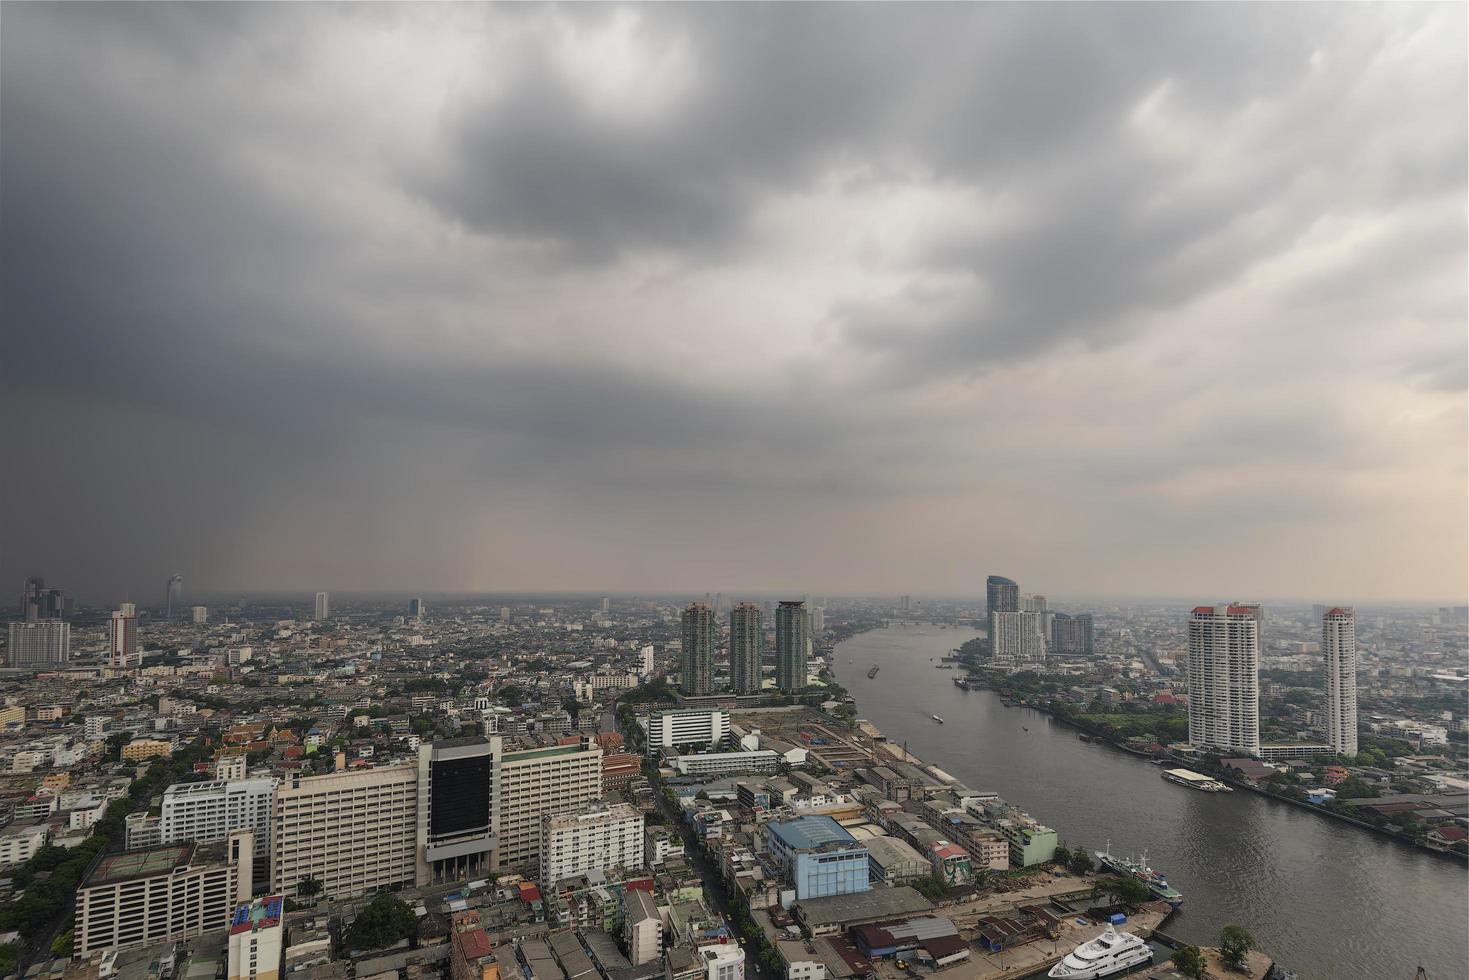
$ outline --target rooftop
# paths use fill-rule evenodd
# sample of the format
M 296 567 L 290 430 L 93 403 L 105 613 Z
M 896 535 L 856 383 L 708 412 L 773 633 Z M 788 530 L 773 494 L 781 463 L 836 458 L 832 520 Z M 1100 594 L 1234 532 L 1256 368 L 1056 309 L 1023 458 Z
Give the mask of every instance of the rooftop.
M 831 816 L 804 816 L 788 821 L 773 821 L 767 825 L 768 832 L 782 841 L 787 848 L 798 850 L 813 849 L 829 843 L 856 844 L 856 839 Z
M 103 855 L 82 884 L 84 888 L 170 873 L 175 869 L 189 864 L 194 852 L 194 844 L 186 843 L 147 848 Z

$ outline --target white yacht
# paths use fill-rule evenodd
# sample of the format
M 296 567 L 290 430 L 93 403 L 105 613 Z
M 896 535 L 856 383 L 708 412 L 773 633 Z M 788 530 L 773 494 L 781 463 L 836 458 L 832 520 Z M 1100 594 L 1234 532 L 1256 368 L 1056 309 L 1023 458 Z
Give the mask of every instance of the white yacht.
M 1129 933 L 1117 931 L 1109 925 L 1101 936 L 1077 947 L 1051 969 L 1047 977 L 1068 980 L 1093 980 L 1118 974 L 1140 965 L 1153 962 L 1154 953 L 1145 941 Z

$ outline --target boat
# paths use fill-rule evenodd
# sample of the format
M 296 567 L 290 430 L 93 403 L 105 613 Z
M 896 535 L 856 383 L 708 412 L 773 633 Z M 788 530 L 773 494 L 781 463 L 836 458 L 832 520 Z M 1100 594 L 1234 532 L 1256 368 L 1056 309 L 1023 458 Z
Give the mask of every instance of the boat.
M 954 685 L 960 689 L 965 691 L 969 690 L 969 686 L 967 680 L 961 677 L 955 677 L 953 680 Z
M 1165 875 L 1151 868 L 1147 863 L 1146 851 L 1138 861 L 1110 854 L 1110 840 L 1106 850 L 1094 852 L 1098 865 L 1104 869 L 1120 875 L 1134 878 L 1144 884 L 1155 898 L 1165 902 L 1173 908 L 1180 907 L 1184 898 L 1183 894 L 1170 886 Z
M 1092 736 L 1088 734 L 1084 733 L 1079 733 L 1077 737 L 1080 741 L 1089 743 L 1094 740 Z
M 944 724 L 944 719 L 936 715 L 932 715 L 931 717 L 933 721 L 940 724 Z
M 1030 731 L 1028 727 L 1022 726 L 1022 730 L 1026 732 Z
M 1143 964 L 1153 963 L 1154 952 L 1144 940 L 1130 933 L 1117 931 L 1110 923 L 1102 935 L 1077 947 L 1049 970 L 1047 977 L 1068 980 L 1093 980 L 1118 974 Z
M 1193 789 L 1208 792 L 1232 792 L 1231 788 L 1218 780 L 1186 769 L 1179 768 L 1166 770 L 1161 775 L 1164 780 Z
M 867 673 L 867 678 L 872 680 L 876 676 L 879 670 L 879 665 L 874 665 Z

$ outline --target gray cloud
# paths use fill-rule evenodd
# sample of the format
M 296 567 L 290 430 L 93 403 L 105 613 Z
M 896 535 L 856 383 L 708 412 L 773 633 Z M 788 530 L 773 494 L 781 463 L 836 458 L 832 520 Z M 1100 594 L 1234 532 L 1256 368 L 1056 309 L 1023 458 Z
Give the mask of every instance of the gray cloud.
M 810 582 L 824 589 L 971 590 L 976 560 L 1049 581 L 1049 591 L 1151 591 L 1214 581 L 1207 555 L 1182 568 L 1154 550 L 1169 535 L 1227 515 L 1228 571 L 1295 594 L 1314 586 L 1440 595 L 1463 587 L 1463 549 L 1441 530 L 1463 524 L 1465 65 L 1460 7 L 982 6 L 333 7 L 30 5 L 7 10 L 0 71 L 0 278 L 8 340 L 1 400 L 26 437 L 2 574 L 45 572 L 106 600 L 179 564 L 217 587 L 642 587 Z M 1345 515 L 1383 544 L 1355 568 L 1311 569 L 1309 544 Z M 1285 522 L 1295 530 L 1252 557 L 1231 543 Z M 1413 547 L 1418 579 L 1381 575 Z

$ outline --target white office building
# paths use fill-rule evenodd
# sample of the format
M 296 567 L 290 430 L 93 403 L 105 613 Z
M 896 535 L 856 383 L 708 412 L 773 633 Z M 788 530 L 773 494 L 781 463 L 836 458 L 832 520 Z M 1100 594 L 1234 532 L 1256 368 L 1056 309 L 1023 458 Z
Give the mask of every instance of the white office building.
M 1194 748 L 1223 750 L 1257 756 L 1260 750 L 1258 692 L 1260 609 L 1258 604 L 1233 603 L 1193 608 L 1188 625 L 1189 647 L 1188 679 L 1189 741 Z
M 366 895 L 392 885 L 413 884 L 416 879 L 418 768 L 414 763 L 308 777 L 295 776 L 278 787 L 272 824 L 271 891 L 294 898 L 300 881 L 309 877 L 321 882 L 325 896 L 339 898 Z
M 160 812 L 160 838 L 163 845 L 190 841 L 205 843 L 225 838 L 233 830 L 246 829 L 254 831 L 256 840 L 269 841 L 276 780 L 268 778 L 173 784 L 163 794 Z
M 593 803 L 577 811 L 544 814 L 542 820 L 540 867 L 542 886 L 550 888 L 561 880 L 593 870 L 641 868 L 644 863 L 643 814 L 629 805 Z
M 1358 750 L 1356 670 L 1357 664 L 1354 610 L 1349 607 L 1333 607 L 1324 613 L 1322 619 L 1322 649 L 1325 660 L 1327 732 L 1332 754 L 1355 756 Z
M 594 741 L 585 737 L 579 745 L 559 746 L 504 753 L 494 771 L 494 835 L 498 844 L 497 866 L 532 871 L 540 868 L 541 822 L 544 814 L 574 811 L 602 797 L 602 750 Z
M 664 748 L 680 746 L 716 746 L 724 744 L 730 733 L 730 721 L 728 712 L 721 709 L 699 709 L 691 708 L 655 712 L 647 717 L 644 726 L 647 736 L 647 749 L 650 754 Z

